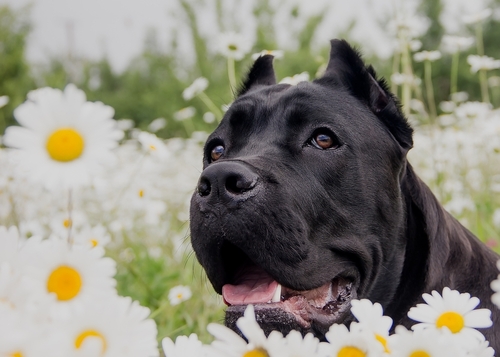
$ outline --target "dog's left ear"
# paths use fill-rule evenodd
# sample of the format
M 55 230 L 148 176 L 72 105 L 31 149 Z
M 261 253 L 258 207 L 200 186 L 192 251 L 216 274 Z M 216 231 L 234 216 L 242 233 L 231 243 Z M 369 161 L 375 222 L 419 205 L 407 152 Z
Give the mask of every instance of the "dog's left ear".
M 272 85 L 276 84 L 276 78 L 273 66 L 273 60 L 274 56 L 270 55 L 265 55 L 258 58 L 254 63 L 251 69 L 248 74 L 246 79 L 243 83 L 242 87 L 238 90 L 237 96 L 240 96 L 246 93 L 253 87 L 259 85 Z
M 322 78 L 315 80 L 316 83 L 328 85 L 340 86 L 346 88 L 352 95 L 356 97 L 368 106 L 371 111 L 384 123 L 403 149 L 408 150 L 413 146 L 412 135 L 413 131 L 400 109 L 396 98 L 388 89 L 387 84 L 382 80 L 377 80 L 375 72 L 371 66 L 366 67 L 359 53 L 355 50 L 344 40 L 331 40 L 331 47 L 330 58 L 326 71 Z

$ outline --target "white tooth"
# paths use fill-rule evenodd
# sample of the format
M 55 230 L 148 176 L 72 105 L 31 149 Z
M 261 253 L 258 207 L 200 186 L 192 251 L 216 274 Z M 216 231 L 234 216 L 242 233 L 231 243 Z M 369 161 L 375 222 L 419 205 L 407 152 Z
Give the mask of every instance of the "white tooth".
M 280 284 L 279 283 L 275 291 L 271 301 L 274 302 L 280 302 L 281 300 L 281 292 L 282 288 Z

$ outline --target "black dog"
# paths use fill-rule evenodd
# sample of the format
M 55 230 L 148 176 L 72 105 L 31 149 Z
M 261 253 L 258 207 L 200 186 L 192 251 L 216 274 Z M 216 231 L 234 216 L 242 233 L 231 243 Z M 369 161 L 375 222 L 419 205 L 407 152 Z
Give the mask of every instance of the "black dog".
M 333 40 L 328 68 L 322 78 L 296 85 L 276 84 L 271 55 L 260 57 L 253 66 L 237 98 L 205 145 L 204 169 L 191 202 L 191 223 L 192 245 L 214 288 L 227 302 L 226 324 L 232 327 L 248 303 L 254 304 L 258 321 L 266 332 L 275 329 L 286 333 L 293 329 L 314 333 L 321 339 L 332 323 L 352 321 L 350 299 L 367 298 L 382 305 L 395 324 L 413 325 L 406 315 L 410 307 L 420 302 L 422 293 L 449 287 L 481 298 L 480 306 L 493 310 L 494 327 L 483 331 L 493 347 L 500 352 L 500 315 L 490 300 L 490 283 L 499 274 L 495 265 L 499 258 L 443 209 L 429 189 L 416 175 L 406 159 L 407 152 L 412 146 L 412 130 L 384 82 L 377 79 L 373 69 L 365 66 L 360 57 L 345 41 Z

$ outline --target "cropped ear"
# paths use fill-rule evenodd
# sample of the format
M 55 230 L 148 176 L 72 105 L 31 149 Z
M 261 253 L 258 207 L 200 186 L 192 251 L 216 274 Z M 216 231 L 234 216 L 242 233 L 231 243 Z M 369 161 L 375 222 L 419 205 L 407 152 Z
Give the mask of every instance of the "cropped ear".
M 270 55 L 265 55 L 258 58 L 254 63 L 248 74 L 246 79 L 243 83 L 236 96 L 240 96 L 246 93 L 253 87 L 259 85 L 272 85 L 276 84 L 276 78 L 273 66 L 273 60 L 274 56 Z
M 378 80 L 375 72 L 371 66 L 366 67 L 359 53 L 355 50 L 344 40 L 331 40 L 331 46 L 330 59 L 325 73 L 322 78 L 316 80 L 314 82 L 328 86 L 343 87 L 362 102 L 384 123 L 403 149 L 408 150 L 413 146 L 412 135 L 413 131 L 400 109 L 397 98 L 388 90 L 388 86 L 384 80 Z

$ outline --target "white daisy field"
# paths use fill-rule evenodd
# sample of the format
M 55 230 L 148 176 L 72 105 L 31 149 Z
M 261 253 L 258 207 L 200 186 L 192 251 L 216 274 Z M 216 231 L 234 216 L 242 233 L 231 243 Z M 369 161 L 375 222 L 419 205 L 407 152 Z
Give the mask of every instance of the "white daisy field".
M 308 7 L 292 1 L 260 3 L 226 1 L 219 7 L 190 0 L 176 6 L 178 19 L 189 29 L 168 35 L 192 47 L 187 50 L 172 43 L 164 48 L 153 33 L 145 40 L 144 53 L 118 74 L 106 60 L 93 61 L 71 53 L 45 68 L 25 61 L 22 42 L 28 34 L 22 15 L 0 4 L 0 50 L 7 60 L 0 74 L 0 357 L 74 356 L 193 357 L 373 357 L 495 356 L 483 334 L 492 324 L 490 310 L 478 309 L 479 300 L 465 291 L 429 291 L 407 315 L 416 322 L 411 330 L 395 325 L 379 304 L 364 299 L 353 301 L 351 311 L 357 320 L 348 326 L 332 325 L 323 343 L 311 335 L 302 336 L 296 330 L 285 336 L 275 330 L 267 337 L 256 322 L 251 304 L 237 324 L 246 340 L 222 325 L 224 303 L 213 291 L 190 248 L 188 227 L 190 198 L 202 169 L 202 144 L 224 115 L 247 68 L 260 54 L 273 54 L 279 82 L 293 85 L 319 77 L 325 68 L 328 53 L 317 43 L 325 34 L 350 39 L 364 49 L 362 25 L 367 19 L 368 6 L 355 17 L 359 23 L 335 29 L 328 27 L 328 17 L 334 13 L 328 2 L 314 1 Z M 461 1 L 459 13 L 450 1 L 442 1 L 443 9 L 419 7 L 424 2 L 413 0 L 397 6 L 382 2 L 373 10 L 378 28 L 369 31 L 366 59 L 386 77 L 416 132 L 408 160 L 448 210 L 493 250 L 500 252 L 500 50 L 497 45 L 500 31 L 500 9 L 494 1 Z M 500 274 L 491 284 L 491 300 L 500 308 Z M 380 52 L 372 51 L 378 37 Z M 275 29 L 287 27 L 287 35 Z

